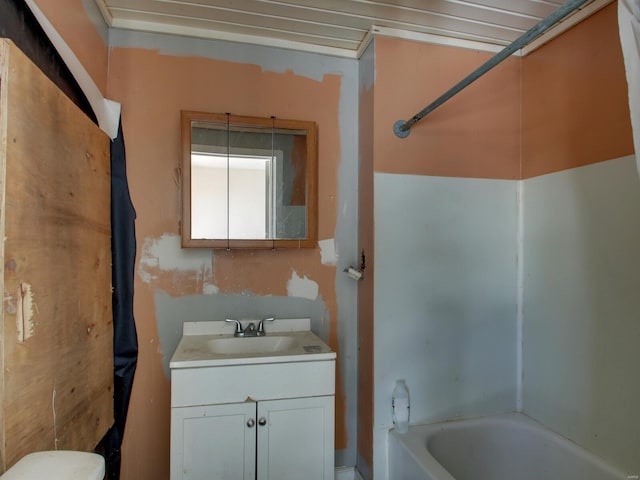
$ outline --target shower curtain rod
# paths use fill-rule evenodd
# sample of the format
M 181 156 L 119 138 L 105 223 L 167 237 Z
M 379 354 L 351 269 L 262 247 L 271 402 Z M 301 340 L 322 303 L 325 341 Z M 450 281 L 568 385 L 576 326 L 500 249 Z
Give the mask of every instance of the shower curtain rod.
M 571 13 L 592 0 L 569 0 L 564 4 L 490 59 L 430 104 L 407 121 L 399 120 L 393 126 L 394 133 L 400 138 L 404 138 L 409 135 L 411 127 L 434 110 L 507 58 L 516 51 L 522 48 L 562 20 Z

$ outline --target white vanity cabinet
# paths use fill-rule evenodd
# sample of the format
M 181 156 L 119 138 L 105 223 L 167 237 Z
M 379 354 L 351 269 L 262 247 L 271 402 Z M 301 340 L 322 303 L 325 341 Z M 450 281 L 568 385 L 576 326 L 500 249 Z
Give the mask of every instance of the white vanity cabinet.
M 334 479 L 334 395 L 317 397 L 277 400 L 258 402 L 257 459 L 257 479 L 262 480 L 291 480 L 308 479 L 325 480 Z
M 255 347 L 251 338 L 237 339 L 239 353 L 219 355 L 212 353 L 210 347 L 221 335 L 187 335 L 191 330 L 185 326 L 185 333 L 171 362 L 172 385 L 171 418 L 171 480 L 334 480 L 334 430 L 335 354 L 317 337 L 309 331 L 288 331 L 284 334 L 293 339 L 286 349 L 273 352 L 255 352 Z M 252 353 L 243 352 L 246 346 Z M 196 331 L 201 334 L 202 325 Z
M 172 445 L 172 479 L 196 480 L 207 479 L 268 480 L 333 479 L 333 446 L 334 396 L 315 397 L 192 407 L 172 408 L 172 437 L 176 438 Z
M 171 479 L 222 479 L 255 480 L 256 467 L 255 462 L 256 440 L 255 426 L 256 407 L 255 403 L 246 403 L 172 408 L 171 417 Z

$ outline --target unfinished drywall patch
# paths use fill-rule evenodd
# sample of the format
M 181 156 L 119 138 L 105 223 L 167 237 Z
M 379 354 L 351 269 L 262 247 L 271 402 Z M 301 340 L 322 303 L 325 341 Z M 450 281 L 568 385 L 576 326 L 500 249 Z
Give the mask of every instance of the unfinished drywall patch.
M 357 68 L 357 60 L 334 57 L 306 52 L 288 51 L 283 55 L 283 50 L 275 47 L 252 45 L 248 48 L 243 44 L 211 39 L 205 39 L 119 29 L 110 29 L 109 41 L 111 48 L 124 48 L 133 47 L 158 51 L 162 55 L 196 57 L 258 65 L 265 71 L 280 73 L 291 71 L 297 75 L 304 76 L 317 81 L 322 81 L 326 73 L 348 71 L 353 67 Z
M 213 254 L 212 250 L 194 249 L 182 249 L 180 243 L 180 236 L 173 234 L 164 234 L 159 237 L 147 237 L 144 241 L 138 269 L 138 274 L 143 281 L 148 284 L 158 279 L 160 272 L 183 271 L 193 272 L 201 280 L 203 292 L 210 293 L 217 293 L 217 287 L 212 284 L 213 272 L 212 266 Z
M 181 270 L 192 270 L 197 271 L 203 269 L 211 270 L 211 266 L 212 254 L 210 250 L 201 250 L 197 249 L 191 250 L 181 249 L 180 244 L 180 236 L 173 234 L 164 234 L 158 238 L 146 238 L 144 242 L 142 259 L 140 263 L 145 265 L 152 266 L 164 271 Z
M 357 361 L 358 341 L 357 298 L 358 285 L 343 273 L 344 269 L 359 258 L 358 237 L 358 188 L 358 147 L 358 61 L 335 63 L 342 76 L 339 105 L 340 147 L 340 159 L 337 177 L 337 200 L 336 211 L 341 213 L 336 216 L 336 226 L 333 234 L 336 251 L 335 292 L 337 310 L 335 322 L 341 359 L 338 366 L 342 387 L 345 412 L 344 424 L 348 441 L 344 450 L 337 444 L 336 465 L 356 465 L 357 413 L 358 404 L 357 391 Z M 333 61 L 325 56 L 324 60 L 328 63 Z
M 174 297 L 159 288 L 154 295 L 157 325 L 165 375 L 170 378 L 169 362 L 182 336 L 183 322 L 188 321 L 221 321 L 227 318 L 257 319 L 273 316 L 277 318 L 311 318 L 311 330 L 328 343 L 329 331 L 328 311 L 324 301 L 320 298 L 312 300 L 308 299 L 277 296 L 255 296 L 248 293 L 236 294 L 202 295 L 191 295 Z M 230 334 L 234 330 L 230 327 Z
M 321 259 L 321 263 L 324 265 L 336 265 L 338 257 L 336 248 L 335 239 L 331 238 L 332 239 L 321 240 L 317 243 L 320 249 Z
M 205 284 L 203 287 L 203 293 L 207 295 L 211 295 L 219 293 L 219 289 L 216 285 L 210 284 Z
M 317 283 L 306 276 L 300 277 L 295 270 L 293 271 L 291 277 L 287 283 L 287 288 L 288 296 L 293 297 L 299 297 L 314 300 L 318 297 L 319 287 Z

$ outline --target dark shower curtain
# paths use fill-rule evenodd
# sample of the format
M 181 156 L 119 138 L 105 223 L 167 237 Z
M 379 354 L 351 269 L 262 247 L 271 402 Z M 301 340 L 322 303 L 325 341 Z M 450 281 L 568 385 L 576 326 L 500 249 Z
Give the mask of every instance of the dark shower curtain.
M 114 424 L 100 443 L 96 450 L 105 457 L 107 465 L 107 480 L 116 480 L 120 479 L 121 447 L 137 361 L 138 348 L 135 321 L 133 315 L 133 297 L 134 265 L 136 252 L 135 225 L 136 214 L 130 198 L 126 173 L 126 160 L 124 139 L 120 122 L 117 138 L 111 142 L 111 215 L 112 237 L 112 264 L 114 348 Z

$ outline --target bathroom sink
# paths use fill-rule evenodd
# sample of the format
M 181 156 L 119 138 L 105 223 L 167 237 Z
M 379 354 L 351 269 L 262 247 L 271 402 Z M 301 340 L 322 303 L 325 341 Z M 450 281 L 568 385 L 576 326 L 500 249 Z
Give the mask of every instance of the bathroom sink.
M 273 335 L 275 336 L 218 338 L 207 341 L 207 346 L 211 353 L 222 355 L 259 354 L 264 353 L 275 353 L 290 350 L 296 343 L 295 339 L 291 336 Z
M 319 361 L 335 359 L 336 353 L 310 330 L 310 319 L 306 318 L 297 319 L 277 319 L 270 323 L 266 335 L 257 337 L 235 337 L 228 323 L 223 321 L 183 322 L 183 335 L 170 362 L 170 369 L 188 369 L 194 367 L 227 366 Z

